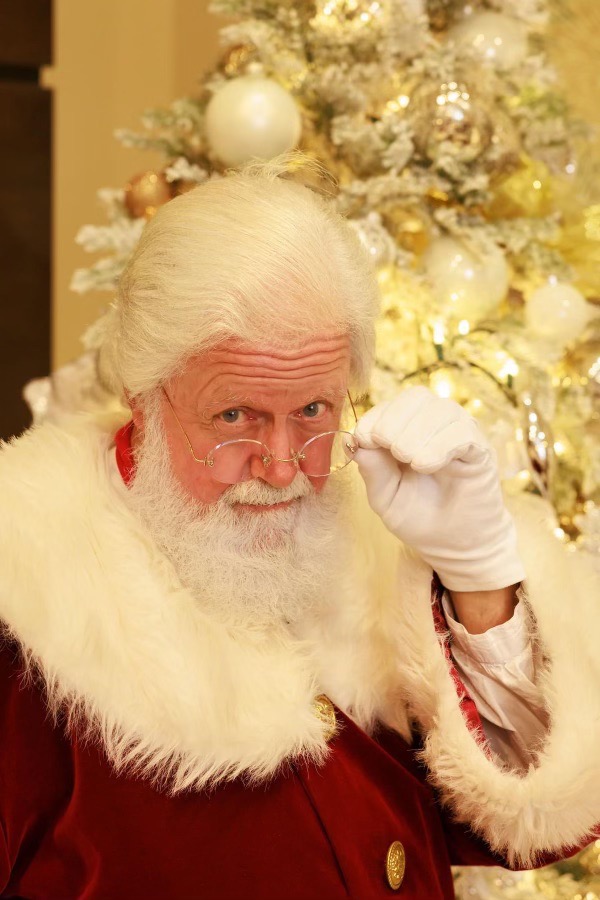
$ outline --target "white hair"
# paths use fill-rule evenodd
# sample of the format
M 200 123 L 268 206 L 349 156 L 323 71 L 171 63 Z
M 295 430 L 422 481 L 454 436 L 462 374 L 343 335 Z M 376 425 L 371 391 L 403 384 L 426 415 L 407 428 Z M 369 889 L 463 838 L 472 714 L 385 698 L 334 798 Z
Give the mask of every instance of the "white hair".
M 370 261 L 355 233 L 330 202 L 302 184 L 283 178 L 290 159 L 250 166 L 240 172 L 213 179 L 164 205 L 147 226 L 120 280 L 117 302 L 110 316 L 101 364 L 116 388 L 135 396 L 147 393 L 182 369 L 191 356 L 211 349 L 230 337 L 278 349 L 295 349 L 311 337 L 324 333 L 347 333 L 351 343 L 351 386 L 359 392 L 366 387 L 373 357 L 374 323 L 378 308 L 378 293 Z

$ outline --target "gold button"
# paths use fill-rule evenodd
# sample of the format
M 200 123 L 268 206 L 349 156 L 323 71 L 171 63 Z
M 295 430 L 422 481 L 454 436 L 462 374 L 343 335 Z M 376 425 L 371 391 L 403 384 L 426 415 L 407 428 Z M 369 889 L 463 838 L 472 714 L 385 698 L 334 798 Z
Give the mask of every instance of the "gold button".
M 389 886 L 394 890 L 398 890 L 403 882 L 406 864 L 404 847 L 400 841 L 394 841 L 390 846 L 387 853 L 386 862 L 386 873 Z
M 337 725 L 335 709 L 332 703 L 326 695 L 322 694 L 315 698 L 314 703 L 315 715 L 325 724 L 325 737 L 327 741 L 331 741 L 337 730 Z

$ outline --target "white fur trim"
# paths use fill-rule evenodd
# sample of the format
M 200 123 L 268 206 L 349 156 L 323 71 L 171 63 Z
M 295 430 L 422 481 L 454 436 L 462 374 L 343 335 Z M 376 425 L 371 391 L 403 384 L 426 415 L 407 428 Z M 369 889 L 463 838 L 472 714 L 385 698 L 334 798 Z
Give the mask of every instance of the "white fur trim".
M 598 580 L 582 561 L 567 554 L 542 524 L 544 509 L 532 498 L 518 499 L 515 510 L 531 605 L 538 623 L 540 645 L 550 661 L 541 677 L 552 725 L 535 765 L 525 774 L 504 770 L 490 759 L 467 728 L 434 628 L 430 605 L 431 569 L 392 538 L 359 499 L 354 521 L 360 526 L 361 555 L 336 597 L 328 598 L 294 636 L 280 630 L 262 634 L 228 628 L 208 617 L 181 586 L 172 568 L 126 505 L 126 495 L 111 484 L 106 468 L 106 450 L 111 434 L 83 421 L 67 429 L 43 424 L 3 450 L 0 460 L 0 493 L 3 511 L 0 521 L 0 616 L 45 678 L 52 708 L 67 707 L 71 719 L 88 725 L 117 769 L 129 764 L 173 793 L 242 774 L 255 779 L 271 776 L 285 761 L 303 755 L 318 763 L 327 754 L 326 727 L 314 713 L 313 698 L 323 691 L 368 731 L 379 721 L 409 736 L 406 706 L 427 735 L 424 756 L 434 781 L 457 817 L 482 833 L 493 848 L 516 859 L 530 861 L 537 853 L 579 843 L 600 819 L 600 686 Z
M 318 692 L 307 648 L 281 631 L 260 635 L 238 632 L 211 621 L 179 584 L 172 568 L 128 509 L 121 494 L 110 483 L 105 463 L 109 437 L 81 424 L 69 432 L 44 424 L 4 450 L 0 471 L 1 521 L 0 614 L 44 676 L 52 708 L 67 707 L 71 721 L 80 722 L 101 739 L 109 758 L 118 770 L 129 764 L 175 792 L 244 773 L 251 778 L 267 778 L 286 759 L 303 755 L 320 762 L 327 752 L 324 724 L 314 714 L 313 701 Z

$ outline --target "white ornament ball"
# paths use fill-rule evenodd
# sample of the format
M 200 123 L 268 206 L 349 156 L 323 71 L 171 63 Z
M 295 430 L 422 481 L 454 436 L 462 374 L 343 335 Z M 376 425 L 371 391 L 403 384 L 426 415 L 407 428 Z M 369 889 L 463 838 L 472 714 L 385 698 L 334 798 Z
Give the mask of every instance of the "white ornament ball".
M 499 68 L 508 69 L 518 65 L 526 57 L 528 49 L 527 30 L 524 24 L 505 15 L 489 11 L 478 13 L 466 18 L 449 30 L 449 37 L 462 47 L 469 47 L 476 51 L 483 61 Z
M 205 133 L 212 151 L 227 166 L 239 166 L 253 158 L 270 159 L 296 146 L 301 134 L 301 118 L 299 110 L 292 96 L 275 81 L 263 77 L 247 76 L 233 79 L 214 94 L 207 106 L 205 114 Z
M 460 241 L 450 237 L 438 237 L 431 242 L 423 257 L 423 267 L 432 287 L 436 300 L 443 304 L 449 314 L 460 320 L 466 319 L 472 322 L 480 320 L 493 311 L 504 298 L 508 290 L 509 278 L 509 271 L 503 252 L 495 246 L 480 258 L 471 253 Z
M 583 295 L 572 285 L 557 282 L 545 285 L 532 293 L 526 305 L 526 322 L 530 330 L 537 336 L 563 346 L 580 335 L 589 322 L 589 312 L 587 303 Z

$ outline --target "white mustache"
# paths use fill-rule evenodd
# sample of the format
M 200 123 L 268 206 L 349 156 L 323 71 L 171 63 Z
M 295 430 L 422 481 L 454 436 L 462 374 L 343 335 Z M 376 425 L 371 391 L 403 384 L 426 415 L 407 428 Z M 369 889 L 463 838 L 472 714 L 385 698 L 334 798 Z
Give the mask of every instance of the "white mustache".
M 309 480 L 302 472 L 298 472 L 293 481 L 286 487 L 278 488 L 257 479 L 233 485 L 222 494 L 220 500 L 228 506 L 232 506 L 239 503 L 245 504 L 269 506 L 278 503 L 293 501 L 311 495 L 314 490 Z

